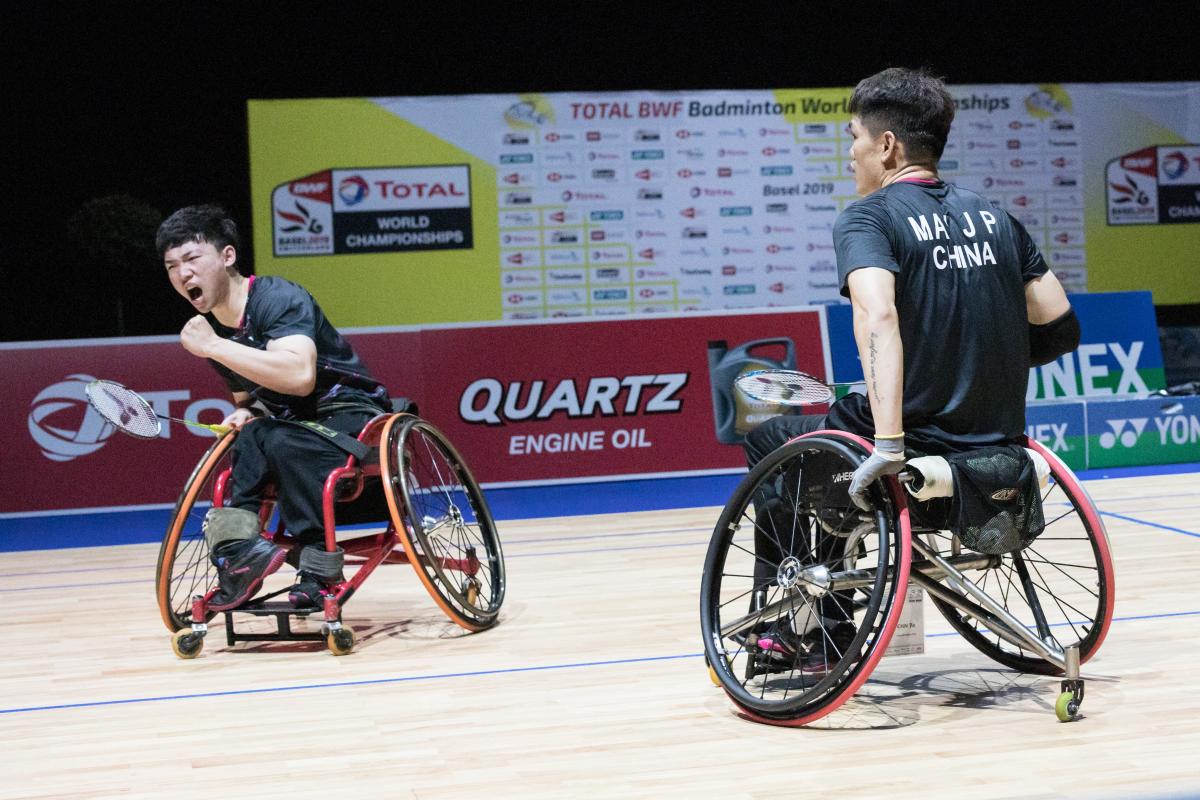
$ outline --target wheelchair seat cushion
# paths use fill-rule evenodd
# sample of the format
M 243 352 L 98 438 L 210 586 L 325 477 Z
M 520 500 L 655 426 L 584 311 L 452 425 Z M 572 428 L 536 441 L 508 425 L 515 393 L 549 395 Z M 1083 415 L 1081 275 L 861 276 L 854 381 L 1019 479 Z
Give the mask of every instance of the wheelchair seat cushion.
M 954 476 L 955 493 L 951 499 L 949 513 L 949 527 L 958 535 L 964 546 L 977 552 L 999 555 L 1020 550 L 1032 542 L 1044 529 L 1044 520 L 1036 470 L 1024 448 L 1014 445 L 983 448 L 946 456 Z

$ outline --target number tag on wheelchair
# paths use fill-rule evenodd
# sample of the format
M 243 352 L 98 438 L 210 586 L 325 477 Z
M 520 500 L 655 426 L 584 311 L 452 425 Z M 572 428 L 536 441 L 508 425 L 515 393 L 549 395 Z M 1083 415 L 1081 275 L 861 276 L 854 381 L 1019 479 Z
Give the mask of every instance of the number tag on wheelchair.
M 923 589 L 911 582 L 908 584 L 905 602 L 896 628 L 885 655 L 890 656 L 917 655 L 924 653 L 924 628 Z

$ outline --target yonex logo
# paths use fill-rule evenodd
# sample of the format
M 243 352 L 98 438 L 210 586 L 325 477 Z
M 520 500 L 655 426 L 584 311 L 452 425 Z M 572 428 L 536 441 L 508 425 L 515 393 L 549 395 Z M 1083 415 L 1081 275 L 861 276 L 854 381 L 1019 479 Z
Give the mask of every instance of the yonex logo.
M 1042 423 L 1044 424 L 1029 425 L 1027 429 L 1027 435 L 1042 444 L 1049 446 L 1051 450 L 1058 452 L 1068 452 L 1071 448 L 1066 444 L 1067 423 Z
M 1149 418 L 1114 419 L 1105 421 L 1111 430 L 1100 435 L 1099 444 L 1106 449 L 1112 449 L 1118 441 L 1124 448 L 1131 448 L 1139 444 L 1143 431 L 1148 427 L 1147 423 L 1152 421 L 1158 434 L 1158 445 L 1163 447 L 1174 446 L 1194 447 L 1200 440 L 1200 416 L 1168 411 L 1165 415 Z
M 1099 445 L 1105 449 L 1111 449 L 1119 442 L 1125 449 L 1134 447 L 1145 428 L 1148 422 L 1148 418 L 1137 418 L 1135 419 L 1117 419 L 1107 420 L 1106 423 L 1111 430 L 1102 434 L 1099 438 Z

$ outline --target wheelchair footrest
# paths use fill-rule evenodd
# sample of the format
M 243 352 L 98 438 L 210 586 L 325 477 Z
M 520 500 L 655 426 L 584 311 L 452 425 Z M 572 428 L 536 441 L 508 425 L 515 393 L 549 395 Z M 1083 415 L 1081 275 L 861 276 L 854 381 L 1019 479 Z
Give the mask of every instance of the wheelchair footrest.
M 324 615 L 321 608 L 297 609 L 287 602 L 256 602 L 225 612 L 225 626 L 227 642 L 230 646 L 239 641 L 325 641 L 327 634 L 315 631 L 307 632 L 293 631 L 290 624 L 291 618 L 304 619 L 313 614 Z M 234 614 L 246 614 L 258 617 L 274 617 L 276 621 L 276 633 L 247 633 L 239 632 L 234 629 L 233 618 Z

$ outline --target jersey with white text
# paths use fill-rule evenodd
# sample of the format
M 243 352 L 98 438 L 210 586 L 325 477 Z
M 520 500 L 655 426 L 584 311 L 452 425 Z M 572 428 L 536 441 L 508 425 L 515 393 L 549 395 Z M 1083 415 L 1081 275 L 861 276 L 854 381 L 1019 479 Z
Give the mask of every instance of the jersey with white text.
M 978 194 L 940 181 L 897 181 L 844 208 L 834 226 L 834 240 L 842 295 L 849 296 L 848 277 L 855 269 L 877 267 L 893 272 L 904 363 L 903 421 L 908 446 L 927 453 L 942 453 L 1019 441 L 1024 431 L 1029 352 L 1025 283 L 1046 273 L 1047 265 L 1022 224 Z M 838 403 L 839 411 L 873 430 L 867 398 Z

